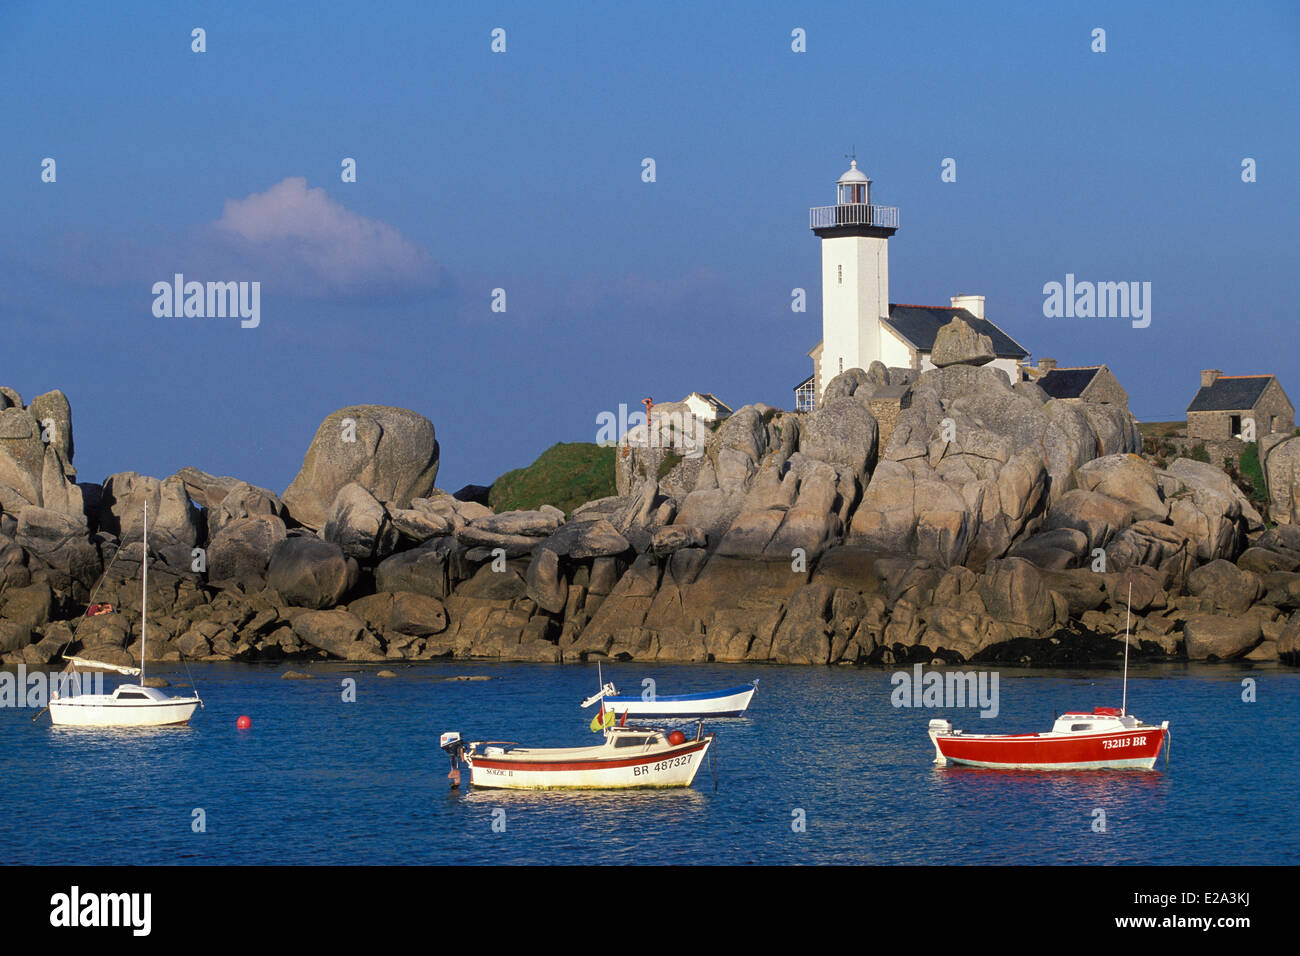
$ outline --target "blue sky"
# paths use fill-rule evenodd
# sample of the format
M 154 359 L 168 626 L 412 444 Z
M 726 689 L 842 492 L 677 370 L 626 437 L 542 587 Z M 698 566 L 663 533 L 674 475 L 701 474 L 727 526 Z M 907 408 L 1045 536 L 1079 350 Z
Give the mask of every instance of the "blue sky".
M 208 3 L 52 4 L 0 4 L 0 382 L 31 396 L 58 387 L 71 398 L 81 480 L 130 469 L 164 477 L 187 464 L 284 490 L 322 417 L 343 405 L 374 402 L 411 407 L 435 422 L 442 450 L 441 487 L 489 482 L 558 441 L 594 440 L 599 412 L 710 390 L 735 407 L 758 400 L 786 407 L 820 337 L 819 246 L 807 227 L 807 207 L 829 203 L 851 148 L 874 181 L 874 201 L 900 206 L 901 228 L 891 243 L 891 299 L 941 305 L 958 292 L 985 294 L 988 315 L 1038 356 L 1113 367 L 1140 419 L 1181 418 L 1203 367 L 1277 374 L 1300 403 L 1300 353 L 1296 352 L 1300 9 L 1295 3 L 751 4 Z M 180 270 L 190 279 L 262 282 L 261 326 L 243 330 L 236 319 L 155 318 L 151 286 Z M 1065 278 L 1152 282 L 1152 325 L 1141 330 L 1119 319 L 1044 319 L 1042 285 Z M 794 287 L 809 290 L 808 313 L 790 311 Z M 240 200 L 255 224 L 249 233 L 226 204 Z M 357 182 L 340 182 L 342 158 L 357 159 Z M 207 53 L 190 52 L 192 28 L 206 29 Z M 1241 182 L 1242 158 L 1257 160 L 1258 182 Z M 957 182 L 940 182 L 941 161 L 957 160 Z M 792 29 L 807 31 L 807 53 L 791 52 Z M 507 312 L 491 312 L 492 289 L 506 289 Z M 41 182 L 43 158 L 56 159 L 57 182 Z M 642 182 L 642 158 L 655 158 L 657 182 Z M 1106 53 L 1090 51 L 1095 27 L 1106 29 Z M 506 53 L 489 49 L 496 27 L 506 29 Z

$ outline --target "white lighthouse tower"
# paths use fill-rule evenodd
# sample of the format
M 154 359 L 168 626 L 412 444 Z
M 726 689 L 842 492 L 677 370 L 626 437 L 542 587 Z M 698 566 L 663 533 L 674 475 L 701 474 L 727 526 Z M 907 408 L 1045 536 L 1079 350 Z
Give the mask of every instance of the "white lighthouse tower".
M 822 240 L 822 279 L 823 339 L 819 357 L 815 355 L 815 393 L 818 403 L 826 385 L 839 373 L 850 368 L 868 368 L 871 362 L 883 359 L 882 321 L 889 318 L 888 239 L 897 231 L 898 208 L 871 205 L 871 181 L 857 166 L 855 158 L 837 183 L 836 205 L 810 208 L 810 228 Z

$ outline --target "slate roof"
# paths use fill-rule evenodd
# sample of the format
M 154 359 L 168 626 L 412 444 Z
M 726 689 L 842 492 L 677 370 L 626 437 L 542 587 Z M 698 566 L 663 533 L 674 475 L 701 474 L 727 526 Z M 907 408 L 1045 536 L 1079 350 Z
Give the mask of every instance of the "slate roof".
M 1063 368 L 1053 368 L 1037 379 L 1036 383 L 1053 399 L 1069 399 L 1081 397 L 1083 392 L 1094 379 L 1103 366 Z
M 964 320 L 978 333 L 990 337 L 995 355 L 999 358 L 1011 358 L 1019 360 L 1028 356 L 1029 352 L 994 324 L 986 319 L 978 319 L 966 309 L 900 304 L 891 304 L 889 316 L 885 322 L 915 348 L 924 352 L 932 351 L 935 338 L 940 328 L 958 317 Z
M 1244 410 L 1253 408 L 1274 375 L 1245 375 L 1243 376 L 1221 376 L 1209 387 L 1201 386 L 1188 408 L 1188 412 L 1209 411 L 1223 411 Z

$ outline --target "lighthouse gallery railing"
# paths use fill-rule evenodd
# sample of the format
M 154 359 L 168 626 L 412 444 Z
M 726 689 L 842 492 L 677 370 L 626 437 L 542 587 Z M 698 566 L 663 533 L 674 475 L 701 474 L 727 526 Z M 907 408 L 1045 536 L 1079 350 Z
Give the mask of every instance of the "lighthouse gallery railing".
M 898 207 L 893 207 L 862 204 L 843 204 L 831 206 L 815 207 L 810 208 L 810 228 L 815 229 L 842 226 L 863 225 L 890 228 L 898 228 Z

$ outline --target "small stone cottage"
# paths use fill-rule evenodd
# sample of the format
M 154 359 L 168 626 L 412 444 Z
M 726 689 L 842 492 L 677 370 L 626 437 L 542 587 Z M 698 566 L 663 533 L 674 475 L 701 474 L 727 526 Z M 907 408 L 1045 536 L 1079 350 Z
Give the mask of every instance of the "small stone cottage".
M 1042 358 L 1036 368 L 1024 368 L 1024 380 L 1036 382 L 1051 399 L 1105 403 L 1128 407 L 1128 394 L 1106 365 L 1075 367 L 1058 367 L 1054 359 Z
M 1187 409 L 1187 431 L 1189 440 L 1220 442 L 1233 440 L 1252 441 L 1271 434 L 1293 434 L 1295 429 L 1294 408 L 1276 377 L 1270 374 L 1225 376 L 1219 369 L 1202 370 L 1200 387 Z

